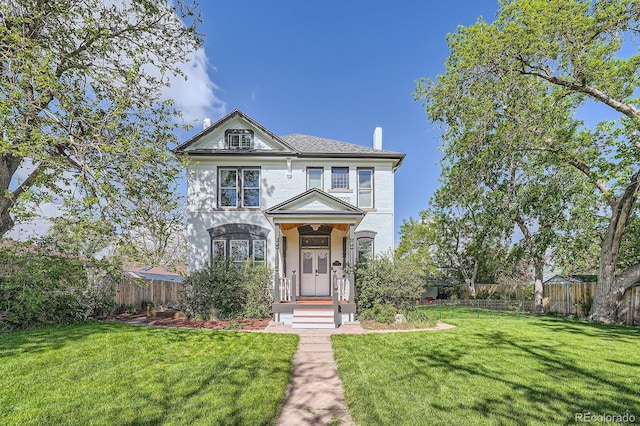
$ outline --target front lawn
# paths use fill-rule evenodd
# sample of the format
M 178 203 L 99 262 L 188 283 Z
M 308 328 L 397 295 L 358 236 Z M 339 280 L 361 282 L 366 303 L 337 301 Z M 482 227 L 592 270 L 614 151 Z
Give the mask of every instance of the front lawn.
M 360 335 L 333 335 L 332 340 L 340 376 L 344 384 L 346 402 L 355 421 L 363 425 L 495 424 L 573 424 L 577 416 L 620 415 L 640 419 L 640 329 L 566 321 L 549 318 L 521 317 L 484 311 L 479 319 L 471 311 L 457 319 L 447 318 L 447 322 L 457 325 L 454 330 Z
M 0 425 L 42 424 L 71 425 L 111 425 L 115 424 L 144 425 L 168 424 L 181 425 L 204 424 L 267 425 L 275 421 L 290 378 L 293 355 L 297 347 L 298 336 L 268 334 L 157 328 L 115 324 L 89 324 L 0 335 L 0 410 Z

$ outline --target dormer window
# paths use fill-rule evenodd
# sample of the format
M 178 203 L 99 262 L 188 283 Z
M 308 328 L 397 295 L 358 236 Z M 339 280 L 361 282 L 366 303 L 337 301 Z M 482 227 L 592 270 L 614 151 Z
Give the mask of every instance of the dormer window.
M 228 149 L 253 149 L 253 131 L 246 129 L 229 129 L 225 131 L 226 144 Z

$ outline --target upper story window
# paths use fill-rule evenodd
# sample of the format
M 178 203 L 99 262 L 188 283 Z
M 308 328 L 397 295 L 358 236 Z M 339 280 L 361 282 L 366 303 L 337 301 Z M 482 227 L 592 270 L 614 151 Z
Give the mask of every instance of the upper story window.
M 219 168 L 219 186 L 218 190 L 219 198 L 219 207 L 260 207 L 260 168 Z
M 348 167 L 332 167 L 332 180 L 331 178 L 332 185 L 332 189 L 349 189 L 349 171 Z
M 307 189 L 316 188 L 323 190 L 323 168 L 309 167 L 307 170 Z
M 358 168 L 357 173 L 357 183 L 358 203 L 358 207 L 363 208 L 373 208 L 374 204 L 373 193 L 373 180 L 374 170 L 371 168 Z
M 253 149 L 253 131 L 246 129 L 229 129 L 225 131 L 226 147 L 229 149 Z

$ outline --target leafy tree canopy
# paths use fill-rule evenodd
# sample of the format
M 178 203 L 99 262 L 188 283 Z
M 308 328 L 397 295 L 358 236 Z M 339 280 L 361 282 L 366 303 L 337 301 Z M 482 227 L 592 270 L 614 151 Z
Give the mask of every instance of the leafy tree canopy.
M 115 229 L 127 219 L 132 199 L 157 200 L 160 205 L 172 205 L 173 180 L 181 170 L 180 164 L 166 148 L 175 142 L 174 130 L 179 117 L 170 100 L 162 99 L 162 89 L 168 85 L 171 77 L 181 75 L 180 66 L 201 41 L 196 29 L 199 19 L 195 13 L 197 5 L 178 2 L 139 0 L 108 1 L 96 0 L 5 0 L 0 5 L 0 150 L 0 237 L 12 228 L 15 221 L 32 215 L 37 205 L 56 199 L 72 216 L 84 216 L 109 222 Z

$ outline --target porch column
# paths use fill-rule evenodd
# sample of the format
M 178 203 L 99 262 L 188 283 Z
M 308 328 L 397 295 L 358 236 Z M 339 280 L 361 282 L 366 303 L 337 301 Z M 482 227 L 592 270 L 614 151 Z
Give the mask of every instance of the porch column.
M 350 251 L 348 259 L 350 268 L 349 277 L 349 303 L 354 303 L 355 297 L 355 270 L 356 260 L 355 239 L 354 224 L 349 224 L 349 247 Z
M 280 254 L 280 225 L 276 223 L 275 226 L 275 254 L 274 277 L 274 303 L 280 303 L 280 276 L 279 272 Z

